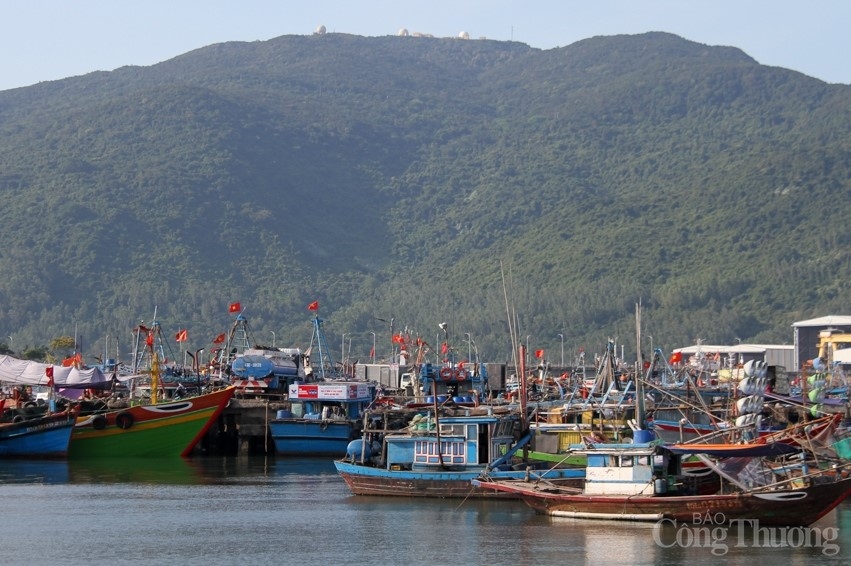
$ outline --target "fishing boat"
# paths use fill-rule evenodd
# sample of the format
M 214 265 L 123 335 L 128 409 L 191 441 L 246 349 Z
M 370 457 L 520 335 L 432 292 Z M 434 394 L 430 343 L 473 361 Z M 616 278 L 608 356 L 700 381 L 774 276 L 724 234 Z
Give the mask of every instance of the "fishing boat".
M 664 519 L 690 524 L 697 517 L 723 517 L 726 524 L 734 524 L 738 521 L 757 521 L 760 526 L 807 526 L 821 518 L 851 494 L 851 466 L 842 463 L 826 469 L 813 468 L 797 456 L 787 457 L 786 464 L 760 457 L 758 452 L 751 453 L 748 446 L 722 447 L 717 451 L 711 447 L 692 445 L 682 450 L 652 443 L 577 445 L 574 449 L 587 457 L 586 477 L 581 487 L 559 485 L 545 480 L 499 480 L 484 476 L 472 482 L 479 488 L 504 492 L 520 498 L 537 512 L 556 517 L 655 522 Z M 693 454 L 698 447 L 702 458 L 716 471 L 717 488 L 713 494 L 701 494 L 693 482 L 682 473 L 681 459 L 683 454 Z
M 658 437 L 668 443 L 718 442 L 722 438 L 729 444 L 760 439 L 772 441 L 785 436 L 786 443 L 795 443 L 801 440 L 822 439 L 831 435 L 840 423 L 841 415 L 814 410 L 818 405 L 809 406 L 794 403 L 790 398 L 773 394 L 777 381 L 776 370 L 762 362 L 750 361 L 744 365 L 741 379 L 736 383 L 731 396 L 723 403 L 711 406 L 681 398 L 674 401 L 677 406 L 655 408 L 651 426 Z M 774 418 L 780 414 L 784 415 L 782 419 Z M 817 419 L 820 414 L 827 415 Z
M 365 419 L 370 428 L 365 428 L 363 438 L 352 442 L 347 450 L 347 456 L 334 462 L 338 472 L 354 495 L 371 495 L 450 498 L 455 497 L 511 497 L 495 490 L 472 488 L 471 481 L 485 471 L 497 478 L 544 477 L 555 480 L 584 477 L 583 468 L 561 467 L 523 459 L 517 454 L 526 449 L 532 434 L 527 431 L 523 434 L 522 420 L 517 412 L 504 407 L 442 408 L 436 407 L 431 410 L 379 410 L 369 413 Z M 398 429 L 399 422 L 406 426 Z
M 74 423 L 73 415 L 68 411 L 57 413 L 44 413 L 27 416 L 19 413 L 10 419 L 0 419 L 0 458 L 63 458 L 67 456 Z
M 228 404 L 235 391 L 233 385 L 209 393 L 173 401 L 128 406 L 121 409 L 81 416 L 77 419 L 71 439 L 69 459 L 120 457 L 186 457 L 203 437 Z
M 276 414 L 276 418 L 268 423 L 276 454 L 290 456 L 339 456 L 344 454 L 349 443 L 360 435 L 364 410 L 372 403 L 375 396 L 375 384 L 363 381 L 329 381 L 312 383 L 295 383 L 289 386 L 288 393 L 289 409 L 281 409 Z
M 19 359 L 5 355 L 0 357 L 0 380 L 6 393 L 0 400 L 0 458 L 63 458 L 67 456 L 74 423 L 74 415 L 68 400 L 56 397 L 56 391 L 83 382 L 97 384 L 108 383 L 102 373 L 96 370 L 84 370 L 74 367 L 66 367 Z

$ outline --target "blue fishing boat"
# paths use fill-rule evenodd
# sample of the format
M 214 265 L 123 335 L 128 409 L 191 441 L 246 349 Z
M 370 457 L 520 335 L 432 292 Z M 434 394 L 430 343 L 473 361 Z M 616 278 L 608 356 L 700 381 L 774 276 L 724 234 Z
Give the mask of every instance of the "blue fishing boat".
M 364 430 L 363 438 L 353 441 L 348 448 L 346 457 L 335 461 L 336 469 L 354 495 L 372 495 L 422 497 L 494 497 L 507 495 L 496 490 L 473 488 L 471 481 L 486 471 L 490 477 L 509 478 L 541 477 L 551 480 L 573 478 L 580 482 L 584 475 L 584 469 L 555 467 L 551 464 L 535 463 L 521 458 L 519 454 L 527 445 L 531 437 L 524 429 L 520 415 L 504 407 L 442 407 L 435 410 L 392 410 L 370 412 L 366 420 L 369 428 Z M 407 424 L 401 430 L 398 423 Z
M 75 419 L 70 412 L 25 416 L 18 413 L 10 422 L 0 422 L 0 458 L 63 458 L 67 456 L 72 432 L 74 427 Z
M 295 383 L 289 386 L 288 397 L 290 408 L 279 410 L 274 420 L 270 421 L 269 428 L 276 454 L 291 456 L 338 456 L 345 454 L 348 443 L 360 435 L 364 410 L 372 403 L 375 395 L 375 384 L 367 382 L 345 381 L 331 382 Z

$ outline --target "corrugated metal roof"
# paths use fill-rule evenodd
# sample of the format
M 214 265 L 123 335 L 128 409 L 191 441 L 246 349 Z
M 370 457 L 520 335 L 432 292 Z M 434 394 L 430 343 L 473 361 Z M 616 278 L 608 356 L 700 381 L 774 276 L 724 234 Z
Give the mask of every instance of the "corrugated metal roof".
M 851 326 L 851 316 L 832 315 L 822 317 L 803 321 L 799 321 L 792 324 L 792 327 L 816 327 L 839 326 Z
M 764 353 L 769 350 L 794 350 L 794 345 L 753 344 L 719 345 L 711 345 L 702 344 L 687 347 L 674 349 L 673 352 L 679 352 L 685 354 L 694 354 L 698 352 L 709 353 L 720 353 L 724 354 L 735 353 Z

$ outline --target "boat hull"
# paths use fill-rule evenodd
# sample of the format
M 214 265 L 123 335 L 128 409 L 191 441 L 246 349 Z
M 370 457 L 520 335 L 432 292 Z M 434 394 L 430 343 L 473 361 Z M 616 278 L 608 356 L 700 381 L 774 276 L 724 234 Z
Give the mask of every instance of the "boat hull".
M 72 433 L 74 426 L 74 420 L 70 414 L 56 414 L 43 416 L 14 423 L 0 423 L 0 458 L 50 458 L 61 459 L 67 456 Z
M 453 498 L 483 498 L 518 499 L 517 495 L 493 489 L 474 486 L 471 481 L 478 477 L 486 470 L 483 466 L 456 471 L 448 470 L 391 470 L 367 466 L 340 460 L 336 460 L 334 465 L 354 495 Z M 557 469 L 547 471 L 546 478 L 575 478 L 578 485 L 584 477 L 584 469 Z M 519 470 L 491 470 L 489 476 L 501 479 L 521 479 L 526 477 L 527 472 Z M 528 472 L 534 474 L 544 474 L 544 470 Z
M 349 442 L 354 439 L 357 433 L 356 424 L 351 421 L 325 421 L 305 419 L 279 419 L 269 423 L 269 429 L 274 445 L 277 454 L 291 456 L 340 456 L 345 454 Z
M 187 456 L 206 433 L 227 405 L 236 388 L 229 387 L 209 394 L 176 401 L 151 405 L 141 405 L 101 414 L 85 416 L 78 419 L 70 442 L 69 459 L 116 457 L 170 457 Z
M 799 489 L 703 496 L 658 496 L 644 495 L 622 496 L 568 494 L 554 489 L 543 489 L 527 482 L 513 482 L 475 481 L 482 488 L 506 491 L 521 499 L 537 512 L 558 517 L 636 521 L 658 521 L 664 519 L 685 523 L 690 523 L 705 516 L 722 517 L 725 523 L 757 521 L 760 526 L 807 526 L 817 521 L 851 494 L 851 477 L 840 480 Z

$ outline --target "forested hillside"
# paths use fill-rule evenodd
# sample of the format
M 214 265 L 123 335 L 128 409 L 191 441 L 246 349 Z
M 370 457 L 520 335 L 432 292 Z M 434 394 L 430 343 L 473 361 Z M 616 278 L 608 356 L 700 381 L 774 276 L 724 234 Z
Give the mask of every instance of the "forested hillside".
M 600 352 L 609 336 L 628 347 L 634 343 L 634 305 L 643 304 L 643 330 L 667 350 L 701 340 L 791 343 L 793 321 L 828 314 L 848 314 L 851 303 L 851 86 L 831 85 L 785 69 L 762 66 L 736 48 L 705 46 L 664 33 L 596 38 L 543 52 L 515 42 L 403 37 L 368 38 L 341 34 L 286 36 L 260 42 L 208 46 L 151 67 L 130 67 L 0 92 L 0 342 L 16 353 L 47 350 L 56 336 L 77 335 L 86 354 L 100 355 L 107 342 L 126 356 L 133 326 L 156 317 L 166 332 L 189 329 L 189 341 L 176 348 L 200 349 L 231 325 L 228 303 L 240 301 L 257 342 L 306 347 L 312 335 L 308 304 L 317 299 L 331 345 L 351 344 L 351 358 L 367 359 L 376 334 L 378 359 L 388 356 L 392 329 L 437 341 L 438 323 L 447 321 L 453 346 L 466 354 L 472 343 L 487 362 L 510 358 L 509 319 L 522 339 L 557 362 L 563 340 L 567 360 L 579 348 Z

